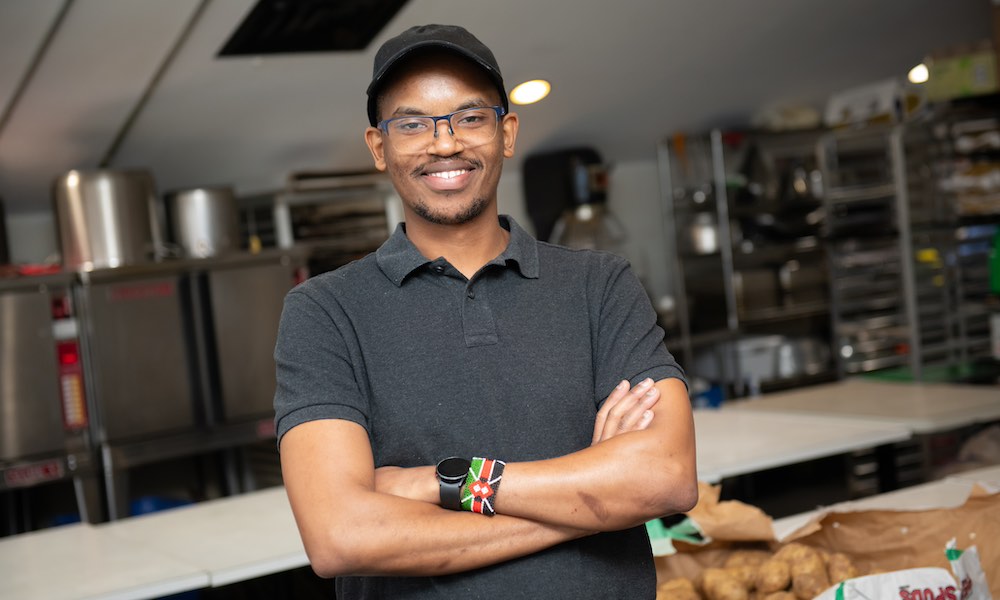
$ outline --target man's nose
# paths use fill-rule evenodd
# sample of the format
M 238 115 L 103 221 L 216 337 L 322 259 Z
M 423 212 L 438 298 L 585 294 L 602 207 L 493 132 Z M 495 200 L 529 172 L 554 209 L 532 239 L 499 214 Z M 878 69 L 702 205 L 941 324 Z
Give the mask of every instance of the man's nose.
M 434 138 L 429 150 L 433 153 L 439 155 L 452 155 L 456 153 L 460 150 L 461 142 L 455 135 L 449 119 L 442 119 L 435 122 L 435 127 Z

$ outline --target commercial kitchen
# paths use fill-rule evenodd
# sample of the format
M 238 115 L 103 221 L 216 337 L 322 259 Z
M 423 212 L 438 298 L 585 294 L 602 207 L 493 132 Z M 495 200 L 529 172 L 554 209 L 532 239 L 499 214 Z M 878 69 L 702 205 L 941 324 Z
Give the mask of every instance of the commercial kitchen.
M 516 154 L 505 166 L 499 189 L 499 208 L 543 241 L 620 253 L 630 261 L 659 316 L 667 346 L 687 372 L 696 424 L 698 480 L 719 490 L 721 499 L 758 507 L 768 518 L 769 545 L 806 535 L 815 520 L 838 511 L 948 511 L 978 498 L 1000 511 L 1000 2 L 992 0 L 694 2 L 645 0 L 564 3 L 413 0 L 330 2 L 322 0 L 0 0 L 0 517 L 0 599 L 333 598 L 333 586 L 312 574 L 282 484 L 273 423 L 274 345 L 284 296 L 294 285 L 375 251 L 402 219 L 401 204 L 387 177 L 373 169 L 364 141 L 364 92 L 377 46 L 413 23 L 461 23 L 495 50 L 509 88 L 539 79 L 548 95 L 537 101 L 511 101 L 522 122 Z M 667 519 L 648 525 L 658 562 L 673 553 Z M 1000 567 L 1000 544 L 983 531 L 974 541 L 984 565 Z M 996 596 L 1000 573 L 986 573 Z

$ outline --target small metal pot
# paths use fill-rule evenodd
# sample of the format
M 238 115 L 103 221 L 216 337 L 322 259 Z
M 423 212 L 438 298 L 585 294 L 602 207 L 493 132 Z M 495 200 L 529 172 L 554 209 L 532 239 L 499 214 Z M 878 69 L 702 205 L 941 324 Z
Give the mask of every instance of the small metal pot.
M 167 195 L 166 204 L 171 240 L 182 248 L 186 257 L 203 258 L 240 250 L 240 232 L 236 202 L 233 192 L 229 187 L 204 187 L 173 192 Z

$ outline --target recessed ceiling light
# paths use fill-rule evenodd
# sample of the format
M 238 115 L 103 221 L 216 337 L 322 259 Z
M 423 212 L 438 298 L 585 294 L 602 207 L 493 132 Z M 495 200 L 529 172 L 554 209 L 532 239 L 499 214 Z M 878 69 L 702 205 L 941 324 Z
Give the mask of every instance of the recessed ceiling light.
M 929 70 L 925 63 L 921 63 L 911 69 L 908 74 L 908 79 L 911 83 L 918 84 L 927 82 L 929 78 Z
M 530 104 L 539 101 L 548 95 L 551 89 L 550 83 L 545 80 L 538 79 L 525 82 L 515 87 L 510 94 L 510 98 L 513 103 L 520 105 Z

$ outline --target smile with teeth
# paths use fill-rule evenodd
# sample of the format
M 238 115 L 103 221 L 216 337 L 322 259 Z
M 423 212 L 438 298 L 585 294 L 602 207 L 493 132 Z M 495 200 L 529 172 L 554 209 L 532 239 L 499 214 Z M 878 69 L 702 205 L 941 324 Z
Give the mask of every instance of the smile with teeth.
M 468 172 L 468 170 L 463 169 L 459 170 L 455 170 L 438 172 L 428 173 L 427 176 L 443 179 L 449 180 L 464 174 Z

